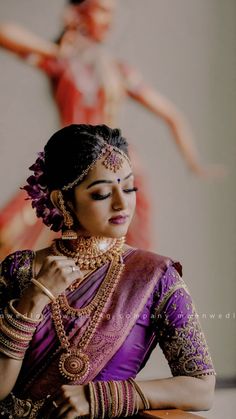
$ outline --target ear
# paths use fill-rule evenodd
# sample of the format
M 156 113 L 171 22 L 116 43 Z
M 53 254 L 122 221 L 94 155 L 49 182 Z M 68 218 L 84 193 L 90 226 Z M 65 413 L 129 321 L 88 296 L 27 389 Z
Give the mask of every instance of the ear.
M 53 190 L 50 194 L 50 199 L 52 203 L 57 209 L 61 211 L 58 200 L 58 192 L 60 191 L 56 190 Z
M 59 204 L 59 201 L 58 196 L 59 190 L 53 190 L 50 194 L 50 199 L 54 206 L 61 212 L 62 212 L 62 210 Z M 74 207 L 71 201 L 66 201 L 65 204 L 65 206 L 69 208 L 74 212 Z

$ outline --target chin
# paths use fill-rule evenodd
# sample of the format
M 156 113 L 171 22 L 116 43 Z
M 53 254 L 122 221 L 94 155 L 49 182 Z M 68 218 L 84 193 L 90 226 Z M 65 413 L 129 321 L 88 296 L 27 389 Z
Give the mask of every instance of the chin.
M 118 227 L 112 228 L 111 227 L 107 233 L 107 236 L 113 238 L 120 238 L 127 235 L 128 228 L 126 227 L 128 226 L 120 226 Z

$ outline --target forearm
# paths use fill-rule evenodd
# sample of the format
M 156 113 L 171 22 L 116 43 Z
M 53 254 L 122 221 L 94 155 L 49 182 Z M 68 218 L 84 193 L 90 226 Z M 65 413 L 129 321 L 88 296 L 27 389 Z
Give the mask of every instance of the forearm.
M 203 170 L 199 162 L 199 156 L 193 141 L 193 136 L 184 117 L 180 111 L 166 98 L 146 85 L 142 85 L 134 91 L 128 91 L 128 94 L 134 99 L 166 123 L 172 135 L 173 140 L 180 151 L 187 164 L 192 171 L 197 172 Z
M 150 404 L 151 409 L 160 409 L 175 408 L 185 410 L 207 410 L 211 408 L 214 392 L 215 380 L 215 376 L 207 376 L 203 378 L 198 378 L 183 376 L 178 376 L 165 379 L 142 381 L 136 381 L 148 399 Z M 142 405 L 140 400 L 140 406 Z
M 3 345 L 0 351 L 0 375 L 1 379 L 0 394 L 0 400 L 3 400 L 12 390 L 15 384 L 21 369 L 23 359 L 14 359 L 4 353 L 4 347 Z M 21 314 L 35 320 L 39 319 L 43 309 L 48 300 L 46 296 L 41 295 L 34 291 L 33 287 L 30 286 L 25 292 L 22 296 L 20 300 L 14 306 L 17 310 Z M 0 332 L 3 338 L 5 338 L 5 335 Z M 22 332 L 16 330 L 17 334 Z
M 24 28 L 17 25 L 13 23 L 2 23 L 0 26 L 0 46 L 13 52 L 20 55 L 25 55 L 33 53 L 42 56 L 54 57 L 58 55 L 59 47 L 55 44 L 51 42 L 46 41 L 30 32 Z

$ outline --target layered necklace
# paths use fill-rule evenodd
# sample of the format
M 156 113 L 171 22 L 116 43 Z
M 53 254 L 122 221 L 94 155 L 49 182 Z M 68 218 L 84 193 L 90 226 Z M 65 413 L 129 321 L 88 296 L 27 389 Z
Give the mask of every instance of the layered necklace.
M 105 239 L 97 237 L 86 238 L 80 236 L 75 250 L 68 250 L 59 240 L 55 241 L 52 247 L 52 253 L 58 255 L 64 255 L 73 258 L 77 264 L 81 269 L 95 269 L 110 261 L 108 271 L 95 296 L 91 302 L 86 307 L 78 309 L 70 306 L 66 297 L 65 292 L 59 295 L 51 304 L 52 310 L 52 316 L 56 330 L 63 352 L 60 357 L 59 364 L 59 371 L 63 376 L 72 381 L 84 380 L 90 371 L 90 361 L 88 356 L 85 351 L 89 343 L 94 335 L 101 320 L 102 320 L 104 308 L 111 298 L 124 268 L 122 256 L 125 238 L 117 239 Z M 73 317 L 79 317 L 85 315 L 90 317 L 88 325 L 77 344 L 71 345 L 64 329 L 61 312 Z M 68 287 L 71 291 L 75 290 L 81 283 L 81 279 Z
M 75 248 L 71 250 L 67 248 L 61 240 L 57 240 L 53 242 L 52 248 L 52 252 L 56 255 L 64 255 L 72 258 L 81 270 L 86 270 L 99 268 L 106 263 L 112 261 L 114 257 L 121 254 L 125 241 L 124 237 L 117 239 L 109 239 L 101 237 L 87 237 L 79 236 L 76 241 Z

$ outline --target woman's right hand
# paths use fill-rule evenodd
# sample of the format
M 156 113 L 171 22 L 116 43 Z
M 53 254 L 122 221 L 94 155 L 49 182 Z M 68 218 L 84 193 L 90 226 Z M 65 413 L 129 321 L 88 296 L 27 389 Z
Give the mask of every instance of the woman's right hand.
M 37 275 L 35 279 L 45 286 L 52 294 L 56 297 L 72 284 L 75 280 L 83 277 L 80 268 L 76 265 L 74 259 L 63 256 L 46 256 L 40 270 Z M 32 284 L 34 291 L 38 294 L 44 292 L 36 285 Z
M 72 284 L 75 280 L 84 278 L 78 266 L 77 268 L 74 259 L 63 256 L 46 256 L 40 269 L 35 279 L 41 283 L 45 287 L 56 297 Z M 37 286 L 32 282 L 24 291 L 15 308 L 21 313 L 29 317 L 35 318 L 39 318 L 42 311 L 47 304 L 51 302 L 50 298 Z

